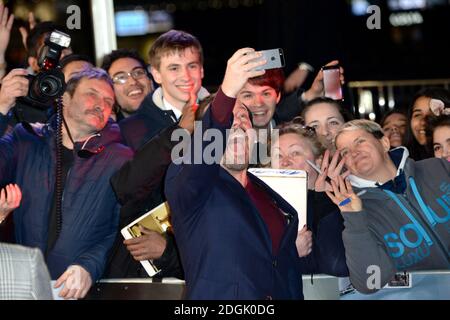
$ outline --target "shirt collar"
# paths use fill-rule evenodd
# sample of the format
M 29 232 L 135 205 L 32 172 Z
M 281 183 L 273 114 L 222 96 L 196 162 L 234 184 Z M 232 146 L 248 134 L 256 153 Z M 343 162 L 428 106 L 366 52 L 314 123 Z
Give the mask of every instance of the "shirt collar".
M 161 107 L 160 107 L 162 110 L 167 111 L 172 110 L 174 113 L 178 121 L 183 113 L 178 109 L 172 105 L 163 97 L 163 103 Z

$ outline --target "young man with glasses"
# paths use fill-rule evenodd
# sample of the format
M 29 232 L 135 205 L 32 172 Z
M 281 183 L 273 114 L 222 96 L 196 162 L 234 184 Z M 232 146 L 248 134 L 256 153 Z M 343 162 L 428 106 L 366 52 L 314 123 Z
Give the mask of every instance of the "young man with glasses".
M 149 74 L 146 68 L 146 64 L 136 51 L 127 49 L 118 49 L 105 56 L 103 61 L 102 68 L 108 72 L 112 79 L 114 84 L 114 90 L 119 108 L 119 112 L 117 116 L 117 122 L 128 117 L 137 111 L 145 97 L 154 90 L 153 84 Z

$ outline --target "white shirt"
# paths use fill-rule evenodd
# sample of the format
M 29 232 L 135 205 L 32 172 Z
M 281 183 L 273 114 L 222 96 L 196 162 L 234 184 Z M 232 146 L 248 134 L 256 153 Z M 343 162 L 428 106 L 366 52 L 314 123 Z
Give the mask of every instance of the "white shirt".
M 172 105 L 163 97 L 163 105 L 161 108 L 162 110 L 167 111 L 172 110 L 174 113 L 176 117 L 176 121 L 180 119 L 182 114 L 182 112 L 178 109 Z

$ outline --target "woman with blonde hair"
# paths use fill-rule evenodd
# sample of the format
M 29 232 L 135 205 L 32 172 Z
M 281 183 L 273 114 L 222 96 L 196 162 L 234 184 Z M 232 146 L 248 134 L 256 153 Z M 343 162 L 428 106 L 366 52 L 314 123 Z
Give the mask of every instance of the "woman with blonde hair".
M 308 173 L 307 225 L 300 230 L 297 239 L 297 246 L 299 250 L 299 255 L 303 257 L 305 272 L 312 273 L 324 273 L 339 276 L 348 276 L 348 271 L 345 261 L 345 254 L 342 239 L 343 220 L 340 215 L 338 207 L 329 200 L 324 192 L 326 187 L 325 174 L 319 175 L 308 162 L 315 164 L 320 166 L 323 154 L 329 158 L 329 152 L 321 142 L 314 129 L 303 125 L 303 118 L 297 117 L 292 121 L 278 126 L 278 137 L 271 144 L 271 162 L 273 168 L 304 170 Z

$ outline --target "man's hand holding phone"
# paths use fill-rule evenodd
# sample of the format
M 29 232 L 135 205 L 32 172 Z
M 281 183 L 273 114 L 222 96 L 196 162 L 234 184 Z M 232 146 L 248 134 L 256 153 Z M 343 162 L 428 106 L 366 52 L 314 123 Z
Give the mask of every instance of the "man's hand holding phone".
M 224 94 L 231 98 L 236 98 L 237 95 L 249 78 L 251 78 L 263 75 L 265 70 L 258 69 L 267 62 L 265 60 L 261 60 L 262 54 L 251 48 L 243 48 L 236 51 L 228 61 L 224 78 L 221 87 Z
M 333 60 L 325 65 L 318 73 L 311 86 L 304 94 L 303 98 L 307 101 L 311 100 L 318 97 L 325 96 L 330 97 L 333 99 L 339 95 L 333 93 L 333 97 L 331 97 L 331 90 L 335 93 L 341 91 L 341 98 L 336 100 L 342 99 L 342 92 L 341 87 L 345 82 L 344 73 L 344 69 L 340 66 L 338 60 Z M 337 71 L 338 69 L 338 77 L 336 77 Z M 339 88 L 335 87 L 339 83 Z M 330 71 L 334 71 L 332 72 L 330 78 Z M 326 81 L 327 85 L 324 85 Z
M 276 48 L 278 49 L 273 49 L 258 51 L 258 53 L 262 55 L 261 56 L 260 58 L 254 60 L 255 62 L 258 61 L 263 61 L 261 60 L 267 61 L 262 65 L 260 66 L 255 68 L 254 70 L 265 70 L 282 68 L 285 66 L 285 62 L 283 50 L 280 48 Z

